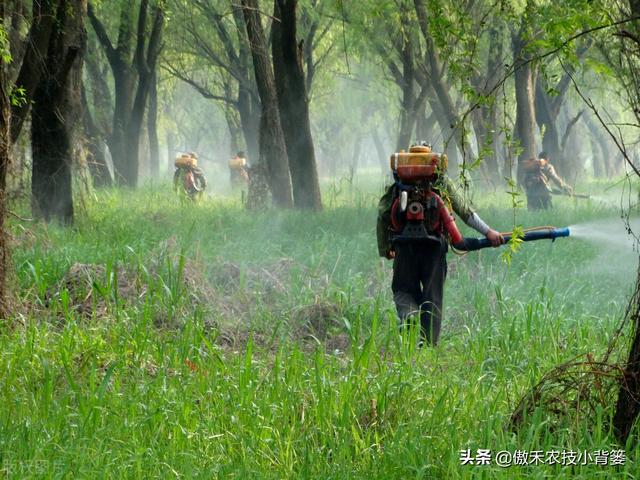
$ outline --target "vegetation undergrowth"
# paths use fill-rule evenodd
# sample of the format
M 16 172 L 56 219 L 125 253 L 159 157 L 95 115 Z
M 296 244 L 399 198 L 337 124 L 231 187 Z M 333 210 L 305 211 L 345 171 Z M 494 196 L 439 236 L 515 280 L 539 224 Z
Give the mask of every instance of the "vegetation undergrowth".
M 174 478 L 514 478 L 556 476 L 562 478 L 637 477 L 638 444 L 627 444 L 625 465 L 595 465 L 595 460 L 568 466 L 564 460 L 502 468 L 494 461 L 498 451 L 600 453 L 625 448 L 615 444 L 608 422 L 613 404 L 594 417 L 567 418 L 565 425 L 551 426 L 544 411 L 532 412 L 533 420 L 517 431 L 509 429 L 509 419 L 519 399 L 552 367 L 586 354 L 601 357 L 620 321 L 633 286 L 638 257 L 629 249 L 572 238 L 525 244 L 507 266 L 496 249 L 461 256 L 450 254 L 443 333 L 438 348 L 417 348 L 415 331 L 398 332 L 390 290 L 391 264 L 377 257 L 374 228 L 378 190 L 372 186 L 334 185 L 325 191 L 326 209 L 319 213 L 288 211 L 246 212 L 236 198 L 209 198 L 196 205 L 178 201 L 165 185 L 133 191 L 105 190 L 86 204 L 73 228 L 12 222 L 19 302 L 16 317 L 7 320 L 0 334 L 0 471 L 9 478 Z M 619 217 L 615 204 L 559 198 L 553 211 L 540 213 L 517 211 L 517 221 L 525 226 L 553 224 L 559 226 Z M 475 194 L 479 212 L 493 227 L 508 231 L 513 225 L 513 213 L 504 194 Z M 462 465 L 467 448 L 474 457 L 479 449 L 490 449 L 494 458 L 490 465 Z

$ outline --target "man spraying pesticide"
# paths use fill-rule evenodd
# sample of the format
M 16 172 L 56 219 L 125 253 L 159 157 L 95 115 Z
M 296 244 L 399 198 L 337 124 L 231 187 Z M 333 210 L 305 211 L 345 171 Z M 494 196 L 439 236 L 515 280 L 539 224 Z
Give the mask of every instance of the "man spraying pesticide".
M 400 152 L 391 156 L 391 166 L 395 181 L 380 199 L 377 224 L 377 235 L 379 255 L 394 260 L 392 289 L 398 315 L 402 325 L 406 326 L 412 315 L 419 314 L 422 338 L 432 345 L 437 344 L 441 326 L 444 286 L 447 271 L 446 256 L 449 242 L 459 250 L 475 250 L 489 246 L 497 247 L 509 239 L 488 226 L 457 193 L 451 180 L 446 177 L 447 155 L 432 152 L 430 144 L 424 143 L 410 147 L 409 152 Z M 469 226 L 486 237 L 479 239 L 462 237 L 449 210 L 448 205 Z M 525 233 L 524 241 L 568 235 L 568 228 L 562 231 L 546 229 Z

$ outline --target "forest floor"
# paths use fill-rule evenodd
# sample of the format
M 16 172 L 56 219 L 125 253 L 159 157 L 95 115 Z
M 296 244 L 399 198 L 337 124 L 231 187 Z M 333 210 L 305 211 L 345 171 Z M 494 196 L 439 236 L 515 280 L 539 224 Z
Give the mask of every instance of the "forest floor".
M 462 256 L 450 253 L 443 328 L 438 348 L 416 348 L 416 331 L 400 336 L 390 291 L 391 263 L 376 256 L 375 221 L 379 186 L 342 181 L 326 186 L 323 212 L 270 211 L 254 213 L 244 211 L 238 198 L 209 198 L 196 205 L 178 201 L 168 185 L 143 188 L 135 192 L 106 190 L 83 202 L 73 229 L 11 220 L 17 314 L 3 325 L 0 335 L 0 477 L 15 478 L 544 478 L 579 478 L 640 477 L 638 444 L 616 445 L 608 425 L 615 403 L 615 370 L 592 371 L 607 349 L 622 319 L 635 283 L 638 257 L 625 237 L 620 214 L 620 192 L 611 190 L 589 201 L 557 197 L 555 210 L 536 214 L 512 207 L 506 193 L 474 194 L 480 216 L 497 229 L 510 230 L 515 222 L 526 226 L 590 224 L 579 231 L 594 232 L 594 239 L 570 238 L 526 244 L 506 264 L 502 249 L 488 249 Z M 562 415 L 540 408 L 527 414 L 518 429 L 510 428 L 510 418 L 521 398 L 555 366 L 575 360 L 584 362 L 571 381 L 590 385 L 579 394 L 552 383 L 546 391 Z M 608 361 L 625 359 L 628 327 Z M 584 191 L 605 192 L 603 184 L 585 184 Z

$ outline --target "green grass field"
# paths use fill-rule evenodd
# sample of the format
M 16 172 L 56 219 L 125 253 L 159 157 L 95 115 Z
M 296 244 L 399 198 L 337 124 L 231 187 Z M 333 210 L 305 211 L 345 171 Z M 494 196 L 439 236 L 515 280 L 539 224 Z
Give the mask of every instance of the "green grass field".
M 0 477 L 13 478 L 534 478 L 640 478 L 638 443 L 617 446 L 608 427 L 615 400 L 608 377 L 602 377 L 602 404 L 559 419 L 543 409 L 532 412 L 517 432 L 509 428 L 509 419 L 521 397 L 554 366 L 588 354 L 601 359 L 621 319 L 635 282 L 637 256 L 620 235 L 612 242 L 572 238 L 525 244 L 507 266 L 498 250 L 485 250 L 460 257 L 450 253 L 443 332 L 438 348 L 416 348 L 416 331 L 400 336 L 390 293 L 391 264 L 377 257 L 374 226 L 379 188 L 340 182 L 325 188 L 325 211 L 318 213 L 268 211 L 248 214 L 236 198 L 211 198 L 195 206 L 177 201 L 168 187 L 147 187 L 137 192 L 103 191 L 84 203 L 73 229 L 11 220 L 16 271 L 17 315 L 5 323 L 0 334 Z M 616 193 L 611 203 L 557 199 L 555 210 L 534 215 L 518 209 L 515 222 L 527 226 L 599 222 L 602 239 L 613 224 L 622 232 Z M 474 195 L 479 214 L 499 230 L 510 230 L 515 219 L 506 194 Z M 626 449 L 624 465 L 596 465 L 596 452 Z M 461 449 L 475 457 L 478 449 L 491 449 L 491 465 L 462 465 Z M 497 466 L 496 453 L 510 451 L 513 463 L 523 463 L 520 451 L 529 453 L 530 465 Z M 626 342 L 622 339 L 612 359 L 624 358 Z M 580 452 L 579 465 L 568 465 L 570 452 Z

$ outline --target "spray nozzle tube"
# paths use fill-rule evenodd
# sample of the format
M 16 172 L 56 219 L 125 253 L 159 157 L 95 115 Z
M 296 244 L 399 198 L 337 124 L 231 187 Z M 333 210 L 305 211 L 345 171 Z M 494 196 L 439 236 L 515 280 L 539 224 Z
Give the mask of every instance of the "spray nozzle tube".
M 523 241 L 532 241 L 544 239 L 549 239 L 554 240 L 559 237 L 568 237 L 570 234 L 570 230 L 567 226 L 562 228 L 550 228 L 538 229 L 529 231 L 524 234 Z M 468 237 L 453 245 L 456 249 L 464 251 L 473 251 L 492 246 L 487 238 L 470 238 Z M 506 243 L 511 239 L 512 235 L 508 234 L 504 236 Z

